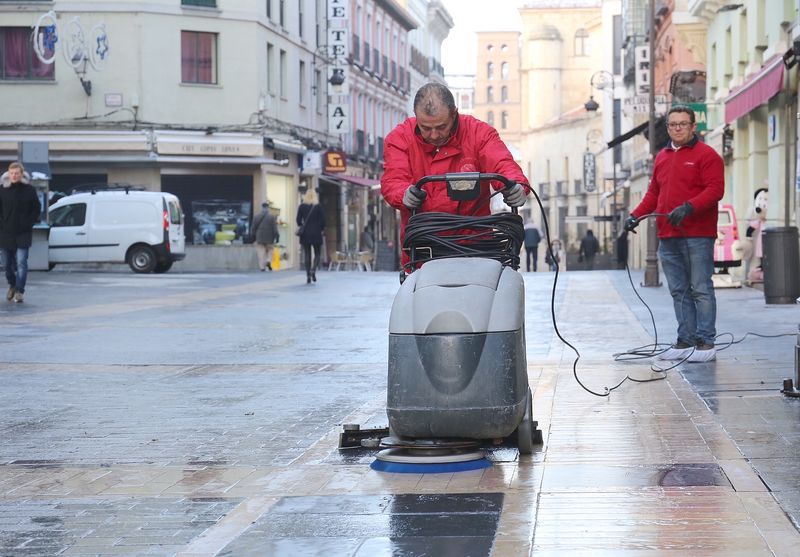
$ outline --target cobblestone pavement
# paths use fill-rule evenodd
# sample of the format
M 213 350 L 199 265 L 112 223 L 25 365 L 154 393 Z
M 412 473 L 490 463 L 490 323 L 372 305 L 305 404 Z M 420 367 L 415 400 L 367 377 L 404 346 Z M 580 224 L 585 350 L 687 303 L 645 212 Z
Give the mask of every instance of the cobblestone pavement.
M 123 271 L 31 273 L 25 303 L 0 305 L 0 555 L 358 556 L 405 555 L 467 556 L 582 555 L 660 556 L 665 555 L 794 555 L 798 546 L 800 403 L 779 394 L 781 379 L 792 376 L 798 316 L 795 306 L 765 306 L 762 293 L 752 289 L 720 290 L 718 328 L 739 340 L 747 331 L 784 337 L 747 339 L 720 351 L 717 363 L 684 364 L 664 373 L 652 371 L 652 360 L 616 362 L 612 355 L 652 341 L 650 318 L 622 272 L 570 272 L 562 274 L 554 294 L 559 330 L 582 354 L 573 373 L 574 352 L 557 338 L 550 317 L 551 273 L 526 274 L 526 333 L 529 377 L 534 394 L 534 415 L 544 433 L 544 445 L 531 456 L 519 456 L 513 447 L 490 450 L 490 469 L 442 474 L 392 474 L 370 470 L 374 450 L 337 450 L 341 423 L 385 426 L 387 322 L 398 279 L 394 273 L 319 272 L 319 283 L 308 286 L 299 272 L 133 275 Z M 639 290 L 654 312 L 660 342 L 673 341 L 674 321 L 666 287 Z M 582 391 L 573 374 L 598 393 L 627 377 L 638 381 L 665 376 L 665 381 L 625 382 L 607 398 Z

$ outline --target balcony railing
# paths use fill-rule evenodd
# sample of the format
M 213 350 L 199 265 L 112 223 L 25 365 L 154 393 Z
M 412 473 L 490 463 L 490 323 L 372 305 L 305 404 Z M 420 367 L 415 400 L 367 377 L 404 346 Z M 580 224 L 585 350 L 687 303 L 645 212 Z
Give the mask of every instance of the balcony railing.
M 190 6 L 211 7 L 216 7 L 218 1 L 214 0 L 181 0 L 181 4 Z

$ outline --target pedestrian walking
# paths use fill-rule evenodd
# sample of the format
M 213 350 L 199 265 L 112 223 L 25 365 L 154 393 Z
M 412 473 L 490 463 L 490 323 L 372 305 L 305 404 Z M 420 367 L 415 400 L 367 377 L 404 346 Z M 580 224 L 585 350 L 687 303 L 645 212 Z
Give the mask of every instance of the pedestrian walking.
M 321 247 L 323 242 L 323 235 L 325 227 L 325 221 L 324 210 L 318 202 L 317 192 L 313 188 L 309 188 L 303 198 L 303 202 L 298 208 L 296 223 L 298 227 L 297 232 L 304 254 L 304 260 L 307 277 L 307 284 L 317 281 L 316 271 L 319 267 Z M 312 248 L 314 253 L 313 260 L 311 254 Z
M 643 199 L 626 220 L 624 229 L 629 232 L 634 231 L 641 217 L 656 213 L 659 243 L 658 254 L 669 288 L 678 325 L 678 338 L 671 348 L 659 355 L 660 359 L 702 362 L 715 360 L 716 314 L 716 301 L 712 279 L 714 271 L 714 246 L 717 235 L 718 205 L 724 194 L 724 163 L 715 150 L 701 141 L 696 133 L 695 112 L 687 106 L 677 105 L 669 109 L 667 123 L 670 142 L 656 157 L 651 182 Z
M 530 272 L 532 267 L 533 272 L 537 272 L 538 246 L 541 240 L 541 234 L 538 228 L 532 220 L 529 220 L 524 226 L 524 245 L 526 252 L 526 268 L 527 272 Z
M 30 177 L 19 162 L 14 162 L 9 165 L 8 170 L 0 176 L 1 185 L 0 192 L 0 247 L 6 277 L 9 287 L 5 299 L 19 303 L 23 303 L 28 271 L 28 260 L 29 250 L 32 244 L 33 228 L 40 218 L 41 206 L 36 190 L 30 183 Z
M 582 259 L 585 264 L 586 270 L 593 270 L 594 260 L 595 256 L 599 251 L 600 247 L 597 239 L 594 235 L 592 230 L 587 230 L 586 234 L 581 240 L 579 250 L 579 259 Z
M 551 271 L 561 270 L 562 271 L 566 270 L 566 254 L 559 239 L 555 239 L 551 241 L 550 248 L 545 256 L 545 262 L 549 267 Z
M 260 271 L 273 270 L 271 262 L 273 256 L 274 246 L 279 240 L 279 234 L 277 226 L 277 218 L 270 211 L 268 201 L 262 204 L 262 209 L 260 213 L 254 217 L 252 225 L 252 233 L 255 239 L 255 247 Z

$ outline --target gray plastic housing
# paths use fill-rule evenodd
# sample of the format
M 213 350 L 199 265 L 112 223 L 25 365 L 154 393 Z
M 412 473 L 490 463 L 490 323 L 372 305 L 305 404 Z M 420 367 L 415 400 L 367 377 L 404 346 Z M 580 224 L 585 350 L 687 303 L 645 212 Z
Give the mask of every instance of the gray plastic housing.
M 406 279 L 395 298 L 390 319 L 387 405 L 387 416 L 394 435 L 411 438 L 449 438 L 492 439 L 506 437 L 514 431 L 523 418 L 528 384 L 524 334 L 524 283 L 519 273 L 492 260 L 477 257 L 430 261 Z

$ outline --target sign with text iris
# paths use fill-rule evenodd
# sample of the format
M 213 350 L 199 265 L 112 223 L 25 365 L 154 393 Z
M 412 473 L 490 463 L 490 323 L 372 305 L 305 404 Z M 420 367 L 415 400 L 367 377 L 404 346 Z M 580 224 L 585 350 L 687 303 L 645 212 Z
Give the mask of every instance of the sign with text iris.
M 635 47 L 634 59 L 635 67 L 635 91 L 637 95 L 649 94 L 650 90 L 650 72 L 649 45 Z

